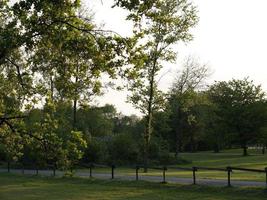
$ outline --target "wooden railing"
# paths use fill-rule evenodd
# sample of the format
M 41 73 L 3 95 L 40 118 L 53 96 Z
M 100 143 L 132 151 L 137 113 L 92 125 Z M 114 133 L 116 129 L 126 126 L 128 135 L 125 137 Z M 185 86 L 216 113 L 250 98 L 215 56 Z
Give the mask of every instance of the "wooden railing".
M 226 172 L 227 178 L 227 186 L 231 187 L 231 173 L 234 171 L 243 171 L 259 173 L 265 173 L 266 178 L 265 183 L 266 181 L 266 188 L 267 186 L 267 167 L 264 169 L 251 169 L 247 168 L 233 167 L 229 166 L 224 168 L 200 167 L 196 166 L 190 167 L 168 166 L 170 167 L 164 166 L 159 167 L 151 166 L 146 168 L 148 169 L 157 170 L 162 171 L 162 183 L 166 183 L 166 173 L 168 169 L 183 171 L 192 171 L 192 182 L 194 185 L 197 184 L 197 172 L 202 170 L 213 171 L 219 171 Z M 114 165 L 107 165 L 91 163 L 89 164 L 82 164 L 77 166 L 77 168 L 82 167 L 88 169 L 89 169 L 89 175 L 91 179 L 93 176 L 93 170 L 96 168 L 110 168 L 111 175 L 111 179 L 115 179 L 115 172 L 116 166 Z M 131 169 L 135 170 L 135 177 L 136 181 L 140 180 L 139 171 L 145 166 L 139 165 L 137 166 L 132 166 Z M 52 170 L 53 174 L 51 175 L 56 176 L 56 166 L 54 165 L 47 165 L 46 169 L 48 170 Z M 11 167 L 11 163 L 6 163 L 7 168 L 7 172 L 10 172 Z M 36 175 L 38 175 L 39 171 L 38 167 L 36 165 L 35 168 L 31 168 L 31 170 L 35 170 L 36 171 Z M 24 166 L 20 164 L 22 172 L 23 174 L 24 172 Z M 3 162 L 2 165 L 3 167 Z

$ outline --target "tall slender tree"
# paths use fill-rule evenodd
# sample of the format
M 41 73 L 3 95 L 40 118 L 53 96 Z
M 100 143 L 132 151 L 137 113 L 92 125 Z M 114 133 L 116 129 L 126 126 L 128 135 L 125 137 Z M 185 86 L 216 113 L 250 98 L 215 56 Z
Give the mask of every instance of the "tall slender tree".
M 132 91 L 132 94 L 129 99 L 138 108 L 143 112 L 146 118 L 146 127 L 144 135 L 144 163 L 146 170 L 148 165 L 148 161 L 149 157 L 148 152 L 149 144 L 152 132 L 152 126 L 153 112 L 161 107 L 163 98 L 162 93 L 157 86 L 157 77 L 163 65 L 163 62 L 171 62 L 175 61 L 176 55 L 173 46 L 181 41 L 186 42 L 191 40 L 192 36 L 190 33 L 190 29 L 195 26 L 198 20 L 196 13 L 196 8 L 187 0 L 152 0 L 150 1 L 116 1 L 117 5 L 122 7 L 128 9 L 130 13 L 128 19 L 134 21 L 134 34 L 136 43 L 132 50 L 130 63 L 134 66 L 134 70 L 129 73 L 130 82 L 129 87 Z

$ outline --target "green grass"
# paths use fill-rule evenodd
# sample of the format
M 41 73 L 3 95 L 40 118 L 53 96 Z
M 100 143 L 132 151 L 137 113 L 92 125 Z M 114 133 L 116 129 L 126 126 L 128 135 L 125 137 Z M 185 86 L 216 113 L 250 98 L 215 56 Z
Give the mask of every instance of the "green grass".
M 193 153 L 181 153 L 181 158 L 191 161 L 192 163 L 183 166 L 186 166 L 193 165 L 200 166 L 217 167 L 236 166 L 248 168 L 264 169 L 267 165 L 267 155 L 263 155 L 259 152 L 255 150 L 250 150 L 249 152 L 249 156 L 242 156 L 242 150 L 240 149 L 236 149 L 234 150 L 227 150 L 223 151 L 220 153 L 207 152 Z
M 267 165 L 267 154 L 263 155 L 261 153 L 259 150 L 249 150 L 249 156 L 242 156 L 242 149 L 233 149 L 231 150 L 226 150 L 219 153 L 214 153 L 209 151 L 205 152 L 191 153 L 182 153 L 178 156 L 191 162 L 187 164 L 179 165 L 181 167 L 203 166 L 206 167 L 215 167 L 224 168 L 228 166 L 242 167 L 246 168 L 259 169 L 264 169 Z M 260 173 L 239 171 L 234 171 L 232 174 L 232 179 L 235 180 L 265 181 L 266 178 L 264 173 Z M 226 180 L 227 176 L 226 172 L 201 170 L 196 173 L 197 178 L 222 179 Z M 192 171 L 181 171 L 169 169 L 166 173 L 167 177 L 188 177 L 192 177 Z M 115 174 L 126 175 L 130 175 L 135 176 L 135 169 L 133 168 L 119 167 L 115 169 Z M 142 170 L 140 170 L 140 176 L 162 176 L 162 171 L 156 170 L 151 170 L 147 173 L 142 173 Z M 93 173 L 109 173 L 110 175 L 111 170 L 110 168 L 97 168 L 93 169 Z M 89 169 L 79 169 L 78 171 L 86 171 L 89 173 Z
M 235 149 L 233 150 L 226 150 L 219 153 L 214 153 L 209 151 L 205 152 L 193 153 L 181 153 L 180 157 L 191 162 L 187 164 L 179 165 L 179 167 L 187 167 L 198 166 L 209 167 L 224 168 L 228 166 L 241 167 L 245 168 L 258 169 L 264 169 L 267 165 L 267 154 L 264 155 L 263 156 L 259 150 L 249 150 L 249 156 L 242 156 L 242 149 Z M 248 172 L 240 171 L 234 171 L 232 174 L 232 179 L 235 180 L 265 181 L 265 174 L 263 173 Z M 197 178 L 225 179 L 227 176 L 226 172 L 201 170 L 197 172 Z M 167 176 L 178 177 L 192 177 L 192 171 L 179 171 L 171 169 L 167 171 Z M 115 170 L 115 172 L 124 175 L 135 175 L 135 169 L 120 167 Z M 163 172 L 156 170 L 149 170 L 148 174 L 141 171 L 140 175 L 145 176 L 161 176 Z M 97 172 L 104 173 L 102 172 L 110 173 L 110 168 L 97 168 L 92 172 Z M 87 170 L 77 170 L 80 171 L 89 171 Z
M 198 186 L 189 185 L 185 186 L 181 185 L 166 184 L 130 181 L 112 181 L 94 180 L 78 178 L 55 178 L 14 175 L 10 174 L 0 174 L 0 199 L 3 200 L 70 200 L 125 200 L 153 200 L 157 199 L 164 200 L 187 200 L 191 199 L 204 200 L 254 200 L 265 200 L 267 196 L 267 191 L 262 188 L 234 188 Z
M 234 150 L 227 150 L 220 153 L 207 152 L 195 153 L 185 153 L 181 154 L 181 158 L 189 160 L 193 163 L 189 164 L 183 165 L 184 167 L 195 166 L 216 167 L 220 168 L 224 168 L 228 166 L 245 168 L 258 169 L 265 169 L 267 166 L 267 155 L 262 155 L 260 151 L 254 150 L 249 150 L 250 156 L 242 156 L 242 149 L 236 149 Z M 263 173 L 248 172 L 240 171 L 234 171 L 232 175 L 232 179 L 239 180 L 246 180 L 265 181 L 265 174 Z M 210 171 L 206 171 L 202 170 L 197 173 L 199 178 L 209 178 L 226 179 L 226 173 L 224 172 Z M 188 175 L 184 172 L 179 172 L 181 173 L 176 175 Z

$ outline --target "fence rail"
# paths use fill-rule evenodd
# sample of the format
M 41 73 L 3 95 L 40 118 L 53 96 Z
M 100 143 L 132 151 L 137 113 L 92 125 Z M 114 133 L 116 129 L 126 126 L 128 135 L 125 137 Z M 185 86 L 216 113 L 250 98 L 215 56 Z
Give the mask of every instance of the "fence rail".
M 149 169 L 162 171 L 162 183 L 166 183 L 166 173 L 168 169 L 183 171 L 192 171 L 192 180 L 193 184 L 197 184 L 197 172 L 202 170 L 213 171 L 220 171 L 227 172 L 227 186 L 231 187 L 231 173 L 234 171 L 242 171 L 260 173 L 265 173 L 266 175 L 266 188 L 267 186 L 267 167 L 264 169 L 251 169 L 247 168 L 233 167 L 229 166 L 225 168 L 217 168 L 197 166 L 189 167 L 163 166 L 158 167 L 150 166 L 146 168 Z M 111 179 L 115 179 L 115 172 L 116 166 L 114 165 L 107 165 L 92 163 L 88 164 L 82 164 L 77 167 L 82 167 L 90 169 L 89 174 L 90 178 L 93 177 L 93 169 L 98 168 L 110 168 L 111 170 Z M 141 165 L 137 165 L 137 166 L 129 168 L 130 169 L 135 169 L 135 178 L 137 181 L 140 180 L 139 171 L 140 169 L 145 168 L 145 167 Z M 52 170 L 53 174 L 51 175 L 56 176 L 56 169 L 57 171 L 56 165 L 47 165 L 45 169 Z M 12 164 L 12 163 L 8 162 L 6 163 L 0 162 L 1 165 L 5 164 L 7 167 L 7 172 L 11 172 L 10 171 Z M 20 163 L 16 163 L 16 166 L 20 166 L 23 174 L 25 169 L 24 165 Z M 31 169 L 36 171 L 36 175 L 40 174 L 39 173 L 39 170 L 38 165 L 36 165 Z
M 267 168 L 263 169 L 265 170 L 255 169 L 242 168 L 234 167 L 229 167 L 233 170 L 245 171 L 254 172 L 259 172 L 259 173 L 263 172 L 263 173 L 267 172 Z
M 218 168 L 204 167 L 195 167 L 199 170 L 204 170 L 217 171 L 227 171 L 227 168 Z
M 167 168 L 169 169 L 173 169 L 187 171 L 192 171 L 192 168 L 180 167 L 175 167 L 171 166 Z

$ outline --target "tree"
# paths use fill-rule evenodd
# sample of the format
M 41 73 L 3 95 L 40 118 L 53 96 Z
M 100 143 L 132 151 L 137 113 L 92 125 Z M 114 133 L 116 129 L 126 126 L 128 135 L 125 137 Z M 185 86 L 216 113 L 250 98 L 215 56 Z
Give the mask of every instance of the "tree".
M 9 166 L 11 161 L 18 161 L 21 157 L 24 154 L 22 153 L 23 145 L 21 135 L 16 132 L 10 129 L 11 128 L 7 125 L 2 125 L 0 129 L 0 143 L 3 149 L 5 154 L 5 158 L 8 163 Z
M 169 114 L 170 122 L 170 126 L 174 134 L 173 138 L 175 142 L 175 155 L 178 156 L 178 153 L 182 151 L 183 143 L 185 141 L 186 135 L 190 137 L 191 151 L 194 151 L 195 147 L 194 143 L 197 129 L 200 125 L 200 115 L 199 113 L 202 106 L 208 103 L 204 95 L 198 92 L 205 84 L 206 79 L 210 75 L 208 66 L 200 64 L 197 60 L 190 56 L 186 58 L 186 59 L 183 65 L 183 69 L 180 71 L 178 71 L 176 78 L 171 88 L 168 99 L 167 107 Z M 187 134 L 182 132 L 186 130 Z
M 201 64 L 200 61 L 195 58 L 191 56 L 188 56 L 184 61 L 183 66 L 181 71 L 178 71 L 172 86 L 171 90 L 175 93 L 180 93 L 178 94 L 186 93 L 186 91 L 193 90 L 201 90 L 205 89 L 206 85 L 206 81 L 209 76 L 211 75 L 209 66 L 206 64 Z
M 209 104 L 205 106 L 203 115 L 204 127 L 205 131 L 204 134 L 206 141 L 209 146 L 214 152 L 215 153 L 219 153 L 221 149 L 222 149 L 228 145 L 228 147 L 231 146 L 232 138 L 232 136 L 229 131 L 228 128 L 223 119 L 222 116 L 217 115 L 218 109 L 216 104 L 212 103 L 209 99 L 207 94 L 205 93 L 206 96 L 208 100 Z
M 30 141 L 29 148 L 33 152 L 35 152 L 35 160 L 36 164 L 43 165 L 52 164 L 55 166 L 67 169 L 72 167 L 77 164 L 78 160 L 82 158 L 83 151 L 87 146 L 87 144 L 82 133 L 77 131 L 73 131 L 70 129 L 66 129 L 69 133 L 64 132 L 59 122 L 59 118 L 56 114 L 56 106 L 49 96 L 46 100 L 46 103 L 40 113 L 35 111 L 30 114 L 29 120 L 26 121 L 27 126 L 27 130 L 32 136 Z M 61 123 L 65 120 L 61 119 Z
M 77 133 L 77 110 L 79 106 L 89 100 L 91 96 L 100 93 L 101 84 L 101 77 L 103 73 L 108 74 L 109 77 L 114 78 L 121 69 L 122 63 L 122 57 L 119 55 L 124 53 L 127 40 L 110 31 L 106 31 L 98 28 L 92 21 L 90 17 L 80 14 L 79 9 L 81 5 L 79 1 L 45 1 L 33 0 L 29 1 L 23 0 L 12 2 L 7 0 L 0 3 L 0 52 L 1 84 L 0 104 L 4 101 L 2 98 L 12 96 L 12 99 L 19 100 L 19 108 L 10 114 L 12 118 L 21 116 L 13 116 L 23 109 L 28 111 L 49 96 L 55 106 L 66 104 L 73 102 L 73 111 L 72 129 L 76 131 L 67 130 L 66 134 Z M 0 125 L 5 124 L 10 117 L 0 109 L 1 115 Z M 40 138 L 25 130 L 20 130 L 19 133 L 27 135 L 36 139 L 38 144 Z M 54 130 L 44 129 L 40 131 L 44 134 L 54 135 L 58 129 L 54 127 Z M 53 128 L 53 123 L 57 124 L 56 116 L 51 122 L 51 128 Z M 65 129 L 70 128 L 66 125 Z M 14 120 L 8 120 L 13 123 Z M 41 124 L 38 129 L 42 128 Z
M 103 73 L 107 74 L 110 78 L 115 78 L 123 62 L 120 56 L 125 50 L 127 40 L 110 31 L 105 31 L 100 29 L 93 23 L 91 15 L 85 12 L 79 11 L 79 4 L 69 10 L 71 16 L 66 20 L 61 19 L 62 16 L 59 16 L 60 20 L 56 22 L 57 24 L 51 33 L 42 37 L 35 46 L 34 54 L 31 59 L 34 64 L 33 71 L 43 74 L 40 81 L 44 87 L 43 91 L 49 91 L 55 101 L 60 100 L 73 102 L 73 122 L 72 120 L 73 129 L 77 129 L 77 110 L 79 106 L 90 102 L 92 96 L 100 94 L 103 84 L 102 77 Z
M 267 122 L 265 126 L 266 127 L 261 128 L 260 133 L 258 137 L 258 141 L 260 145 L 261 143 L 262 147 L 262 154 L 266 154 L 265 153 L 267 146 Z M 265 113 L 267 109 L 266 108 L 265 106 Z
M 217 108 L 216 114 L 222 117 L 224 122 L 228 127 L 228 133 L 234 133 L 238 142 L 243 149 L 243 155 L 246 156 L 247 154 L 247 148 L 249 144 L 255 143 L 258 134 L 260 130 L 265 124 L 266 119 L 266 115 L 262 113 L 262 108 L 264 108 L 265 94 L 262 90 L 260 86 L 255 84 L 247 78 L 241 80 L 236 80 L 217 82 L 211 86 L 208 92 L 210 98 L 212 102 L 216 104 Z
M 145 172 L 148 164 L 148 153 L 149 143 L 152 132 L 152 124 L 153 112 L 161 108 L 163 100 L 162 92 L 157 87 L 157 83 L 156 78 L 162 67 L 163 62 L 173 62 L 175 59 L 175 53 L 172 48 L 174 44 L 180 41 L 189 41 L 193 38 L 189 31 L 197 23 L 198 19 L 196 15 L 196 9 L 192 4 L 185 0 L 174 1 L 174 0 L 157 0 L 153 1 L 117 1 L 117 5 L 127 9 L 130 11 L 128 19 L 134 21 L 134 28 L 135 44 L 131 51 L 130 64 L 134 65 L 134 70 L 129 73 L 128 74 L 130 88 L 134 94 L 130 97 L 130 101 L 146 115 L 146 126 L 144 136 L 144 158 Z
M 93 95 L 99 93 L 101 86 L 101 77 L 102 73 L 106 73 L 114 79 L 123 62 L 120 56 L 125 51 L 127 40 L 123 38 L 111 31 L 106 31 L 97 27 L 92 21 L 91 16 L 83 15 L 79 10 L 81 5 L 80 1 L 62 1 L 58 2 L 52 1 L 28 1 L 22 0 L 13 4 L 8 1 L 1 2 L 1 18 L 5 19 L 1 26 L 0 36 L 1 40 L 1 55 L 0 59 L 2 64 L 9 63 L 16 67 L 20 83 L 26 75 L 25 69 L 30 68 L 30 72 L 31 78 L 35 81 L 27 85 L 33 87 L 34 91 L 30 96 L 42 95 L 46 96 L 49 90 L 52 97 L 59 96 L 64 99 L 73 101 L 73 126 L 75 129 L 76 119 L 76 114 L 78 105 L 87 101 Z M 14 51 L 22 52 L 23 63 L 18 63 L 11 57 Z M 24 90 L 29 92 L 29 87 Z
M 78 122 L 77 123 L 77 127 L 84 133 L 89 137 L 101 137 L 110 136 L 113 134 L 114 124 L 114 120 L 116 116 L 116 109 L 111 105 L 106 104 L 108 105 L 106 105 L 102 107 L 87 107 L 89 106 L 82 107 L 78 110 L 77 115 Z
M 0 65 L 0 142 L 5 152 L 7 162 L 18 161 L 21 156 L 23 155 L 22 150 L 24 145 L 27 141 L 27 138 L 20 134 L 17 130 L 23 128 L 23 120 L 26 116 L 20 111 L 23 107 L 24 102 L 26 94 L 23 89 L 23 85 L 19 84 L 22 83 L 18 81 L 17 70 L 14 66 L 9 63 L 4 63 L 6 64 Z M 15 53 L 11 56 L 15 57 Z M 17 57 L 13 59 L 18 59 Z

